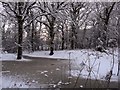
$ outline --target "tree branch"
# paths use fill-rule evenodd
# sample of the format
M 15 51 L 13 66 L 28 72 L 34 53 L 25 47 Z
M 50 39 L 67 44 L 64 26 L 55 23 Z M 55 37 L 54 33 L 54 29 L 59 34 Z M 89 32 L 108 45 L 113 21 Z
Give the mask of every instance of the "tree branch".
M 46 23 L 42 21 L 38 20 L 36 21 L 42 23 L 43 23 L 43 24 L 49 28 L 51 27 Z
M 108 10 L 108 14 L 109 16 L 112 11 L 116 2 L 113 2 L 113 3 L 109 11 Z
M 39 17 L 37 16 L 31 20 L 27 25 L 25 25 L 24 29 L 28 26 L 37 18 Z
M 7 19 L 7 16 L 1 13 L 0 14 L 0 15 L 6 17 Z
M 31 4 L 27 7 L 27 4 L 29 3 L 26 3 L 23 13 L 24 17 L 23 16 L 23 20 L 27 17 L 27 13 L 28 13 L 32 6 L 36 4 L 36 2 L 34 2 Z
M 2 2 L 4 8 L 6 5 L 16 16 L 18 15 L 15 11 L 15 9 L 14 11 L 10 5 L 10 3 Z M 5 3 L 5 6 L 4 5 Z

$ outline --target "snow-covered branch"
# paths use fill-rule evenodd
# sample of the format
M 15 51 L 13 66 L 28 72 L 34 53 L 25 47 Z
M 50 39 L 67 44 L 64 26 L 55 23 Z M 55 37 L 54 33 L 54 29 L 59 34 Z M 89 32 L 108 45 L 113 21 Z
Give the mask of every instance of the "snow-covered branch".
M 16 45 L 19 47 L 23 47 L 23 46 L 15 42 L 15 46 Z

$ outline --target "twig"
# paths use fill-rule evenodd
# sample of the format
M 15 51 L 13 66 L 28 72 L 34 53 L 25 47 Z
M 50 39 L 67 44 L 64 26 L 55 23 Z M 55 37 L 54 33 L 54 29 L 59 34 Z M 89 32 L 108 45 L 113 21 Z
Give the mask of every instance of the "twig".
M 94 85 L 95 85 L 98 80 L 97 79 L 99 73 L 100 63 L 98 65 L 97 73 L 97 77 L 96 77 Z M 98 88 L 99 88 L 99 87 L 98 86 Z
M 92 69 L 96 61 L 96 58 L 94 61 L 92 65 L 90 67 L 90 57 L 89 59 L 88 57 L 89 63 L 89 67 L 88 65 L 89 71 L 89 75 L 88 73 L 87 79 L 85 83 L 85 87 L 86 87 L 88 80 L 89 77 L 91 77 L 91 72 L 93 72 Z M 91 86 L 91 81 L 90 82 L 90 88 Z M 89 57 L 89 53 L 88 56 Z M 89 79 L 91 80 L 91 78 Z
M 69 52 L 69 78 L 71 75 L 71 59 L 70 61 L 71 56 L 70 58 L 72 52 Z M 68 81 L 69 83 L 70 81 L 70 77 Z
M 111 79 L 114 66 L 114 48 L 112 48 L 113 56 L 113 63 L 111 69 L 108 74 L 107 74 L 105 78 L 107 83 L 106 88 L 109 88 L 110 81 Z
M 78 81 L 82 71 L 84 69 L 85 65 L 83 65 L 80 69 L 80 71 L 75 83 L 74 88 L 76 87 Z M 87 59 L 85 62 L 86 64 Z

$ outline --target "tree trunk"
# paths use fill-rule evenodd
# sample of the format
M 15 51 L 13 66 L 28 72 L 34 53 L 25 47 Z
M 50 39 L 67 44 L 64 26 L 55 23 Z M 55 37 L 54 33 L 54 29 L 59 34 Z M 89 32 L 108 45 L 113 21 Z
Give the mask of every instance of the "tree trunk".
M 71 37 L 71 49 L 74 49 L 74 35 L 72 31 L 71 35 L 70 39 Z
M 64 36 L 64 32 L 63 27 L 64 29 L 64 23 L 62 26 L 62 48 L 60 49 L 64 50 L 64 41 L 65 43 L 64 39 L 65 41 Z
M 18 16 L 18 48 L 17 59 L 21 59 L 22 57 L 22 45 L 23 33 L 23 25 L 22 16 Z
M 35 30 L 34 21 L 32 21 L 32 25 L 31 38 L 31 47 L 33 52 L 35 49 L 34 40 L 35 36 L 34 38 Z M 32 11 L 29 13 L 31 13 L 31 17 L 33 20 L 33 16 L 34 16 Z
M 48 55 L 53 55 L 54 54 L 53 50 L 54 52 L 53 42 L 51 42 L 50 49 L 50 54 Z
M 62 37 L 62 48 L 60 49 L 64 50 L 64 37 Z
M 32 23 L 32 27 L 31 36 L 31 46 L 33 52 L 34 50 L 34 23 Z
M 19 15 L 17 15 L 18 25 L 18 46 L 17 59 L 21 59 L 22 57 L 22 47 L 23 33 L 23 26 L 22 13 L 22 8 L 23 2 L 18 2 L 18 11 Z
M 53 55 L 54 54 L 53 50 L 54 52 L 54 43 L 53 42 L 54 38 L 54 34 L 53 29 L 54 29 L 51 25 L 50 34 L 50 54 L 48 55 Z
M 85 48 L 84 45 L 85 38 L 87 29 L 86 28 L 87 24 L 85 24 L 85 27 L 83 32 L 82 41 L 82 48 Z
M 53 30 L 51 28 L 50 35 L 50 39 L 51 37 L 50 44 L 50 54 L 48 55 L 53 55 L 54 54 L 53 50 L 54 52 L 54 45 L 53 41 L 54 39 Z
M 74 49 L 75 41 L 75 29 L 74 24 L 72 24 L 71 29 L 72 29 L 71 34 L 71 38 L 70 36 L 71 40 L 71 49 Z
M 48 55 L 53 55 L 54 54 L 53 50 L 54 52 L 54 42 L 53 44 L 54 38 L 54 29 L 55 17 L 52 17 L 52 19 L 50 23 L 49 21 L 50 25 L 49 29 L 50 31 L 50 54 Z

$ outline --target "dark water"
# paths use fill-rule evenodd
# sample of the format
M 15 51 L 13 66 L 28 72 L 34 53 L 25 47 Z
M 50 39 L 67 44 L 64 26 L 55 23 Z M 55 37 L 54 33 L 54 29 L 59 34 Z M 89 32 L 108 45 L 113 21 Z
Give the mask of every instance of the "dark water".
M 31 61 L 19 61 L 6 61 L 2 62 L 2 76 L 3 80 L 2 85 L 3 88 L 37 88 L 71 88 L 77 87 L 90 88 L 105 88 L 106 83 L 104 81 L 92 80 L 88 79 L 88 80 L 81 78 L 73 77 L 72 75 L 72 78 L 69 78 L 69 72 L 68 74 L 69 68 L 69 61 L 67 60 L 63 60 L 47 59 L 41 58 L 43 59 L 35 59 Z M 111 88 L 116 88 L 118 87 L 118 83 L 116 82 L 111 82 L 110 85 Z M 77 79 L 77 83 L 76 81 Z

